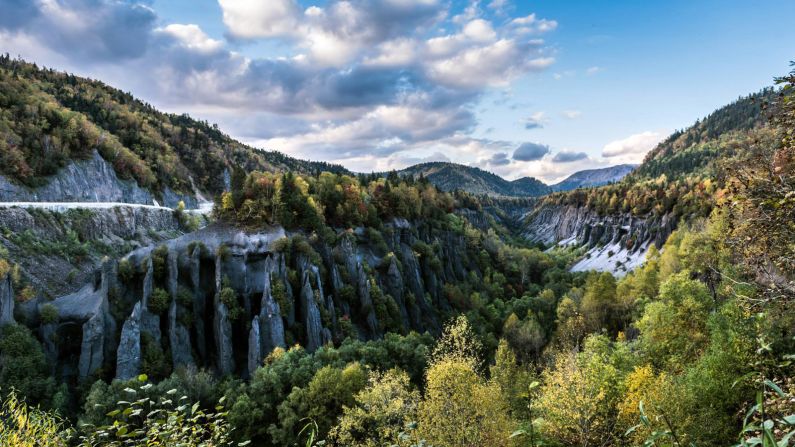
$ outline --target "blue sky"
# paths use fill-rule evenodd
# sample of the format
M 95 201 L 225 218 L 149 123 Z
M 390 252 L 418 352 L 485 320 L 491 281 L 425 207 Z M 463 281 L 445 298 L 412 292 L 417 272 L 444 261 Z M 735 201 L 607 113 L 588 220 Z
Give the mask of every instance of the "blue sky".
M 772 77 L 786 73 L 794 56 L 795 29 L 790 22 L 795 13 L 795 2 L 782 0 L 738 1 L 652 1 L 368 0 L 187 0 L 121 1 L 97 0 L 0 0 L 0 50 L 49 66 L 104 80 L 168 111 L 183 112 L 218 123 L 227 133 L 257 147 L 281 150 L 294 156 L 338 162 L 358 171 L 384 170 L 430 160 L 447 160 L 478 166 L 509 178 L 531 175 L 552 182 L 576 170 L 641 160 L 645 152 L 674 129 L 681 128 L 738 97 L 772 84 Z

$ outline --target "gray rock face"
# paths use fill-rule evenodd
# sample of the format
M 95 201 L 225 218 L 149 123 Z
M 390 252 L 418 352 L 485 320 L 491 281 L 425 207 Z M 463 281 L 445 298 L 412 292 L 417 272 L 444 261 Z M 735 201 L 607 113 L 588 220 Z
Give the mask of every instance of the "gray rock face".
M 12 324 L 15 322 L 13 313 L 14 311 L 14 299 L 13 286 L 10 274 L 6 274 L 0 281 L 0 326 L 8 324 Z
M 168 314 L 168 328 L 169 342 L 171 349 L 173 367 L 188 366 L 193 366 L 194 363 L 191 352 L 191 346 L 190 331 L 178 320 L 178 315 L 186 311 L 182 306 L 177 303 L 179 266 L 178 265 L 178 254 L 176 250 L 172 248 L 168 250 L 167 262 L 168 270 L 167 288 L 171 299 Z
M 0 202 L 34 201 L 43 202 L 115 202 L 153 205 L 154 197 L 151 192 L 141 187 L 133 180 L 121 180 L 116 174 L 113 168 L 97 151 L 93 151 L 91 158 L 70 163 L 49 179 L 46 185 L 32 189 L 14 183 L 0 175 Z M 167 188 L 162 193 L 163 206 L 174 208 L 182 200 L 188 208 L 197 208 L 198 202 L 194 196 L 178 194 Z
M 144 310 L 148 309 L 148 303 L 150 298 L 153 291 L 153 278 L 154 280 L 153 263 L 150 255 L 146 260 L 146 272 L 144 277 L 142 289 L 143 289 L 141 302 Z
M 280 307 L 272 295 L 271 282 L 271 275 L 275 273 L 277 268 L 276 263 L 273 257 L 268 257 L 266 261 L 266 267 L 264 271 L 263 290 L 260 313 L 256 320 L 260 326 L 260 357 L 259 362 L 277 347 L 285 347 L 285 339 L 284 326 Z
M 126 181 L 118 178 L 112 166 L 102 158 L 98 152 L 94 151 L 90 159 L 73 162 L 62 169 L 55 175 L 50 178 L 48 184 L 35 189 L 31 189 L 16 185 L 4 177 L 0 177 L 0 201 L 94 202 L 118 202 L 148 204 L 153 204 L 153 197 L 150 192 L 140 187 L 133 181 Z
M 234 370 L 234 360 L 232 342 L 232 330 L 227 307 L 220 299 L 220 293 L 222 286 L 222 272 L 223 264 L 220 257 L 216 259 L 216 293 L 214 301 L 214 330 L 215 342 L 217 349 L 217 367 L 219 374 L 224 375 L 231 374 Z
M 323 329 L 320 312 L 314 297 L 314 292 L 311 286 L 308 272 L 304 272 L 303 285 L 301 290 L 300 301 L 302 313 L 302 318 L 306 333 L 306 349 L 311 352 L 316 350 L 323 345 Z
M 97 314 L 82 325 L 82 336 L 81 351 L 78 369 L 80 378 L 85 378 L 89 376 L 99 369 L 103 365 L 104 359 L 104 344 L 105 336 L 104 331 L 105 327 L 104 314 Z
M 120 338 L 117 354 L 116 378 L 120 380 L 128 380 L 138 375 L 140 371 L 141 359 L 141 342 L 140 331 L 141 305 L 139 301 L 135 306 L 130 316 L 123 325 Z
M 205 339 L 205 330 L 204 321 L 202 317 L 205 313 L 206 309 L 204 295 L 203 289 L 202 291 L 200 265 L 201 267 L 201 247 L 195 246 L 190 254 L 189 264 L 190 278 L 190 284 L 193 294 L 193 312 L 194 318 L 193 323 L 196 336 L 196 346 L 198 354 L 202 359 L 207 359 Z
M 169 308 L 168 319 L 169 317 L 169 340 L 172 356 L 172 363 L 174 367 L 186 366 L 189 367 L 194 365 L 193 358 L 191 352 L 191 342 L 189 330 L 177 320 L 178 304 L 173 298 Z
M 606 216 L 602 216 L 585 206 L 580 207 L 567 205 L 563 206 L 544 206 L 534 210 L 524 221 L 524 236 L 530 240 L 550 245 L 564 240 L 593 247 L 597 245 L 634 240 L 636 247 L 650 241 L 661 247 L 676 227 L 676 219 L 671 215 L 640 217 L 627 213 Z
M 397 263 L 397 258 L 393 256 L 390 261 L 390 263 L 384 280 L 386 293 L 390 294 L 398 306 L 400 312 L 402 323 L 405 327 L 411 327 L 415 329 L 419 329 L 417 325 L 411 324 L 403 295 L 404 285 L 401 273 Z
M 374 308 L 370 293 L 370 286 L 367 275 L 364 271 L 363 266 L 359 263 L 357 272 L 358 286 L 358 291 L 361 309 L 366 309 L 366 324 L 371 336 L 376 336 L 379 332 L 378 320 L 375 314 Z
M 261 344 L 260 325 L 259 316 L 255 316 L 251 323 L 251 328 L 249 332 L 248 343 L 247 369 L 249 376 L 252 376 L 256 370 L 261 364 L 262 353 Z
M 425 286 L 423 282 L 420 266 L 417 258 L 410 246 L 406 244 L 401 244 L 400 249 L 401 257 L 404 267 L 405 281 L 412 296 L 414 305 L 409 306 L 410 319 L 416 324 L 435 330 L 439 330 L 440 326 L 436 318 L 436 313 L 427 302 L 425 298 Z

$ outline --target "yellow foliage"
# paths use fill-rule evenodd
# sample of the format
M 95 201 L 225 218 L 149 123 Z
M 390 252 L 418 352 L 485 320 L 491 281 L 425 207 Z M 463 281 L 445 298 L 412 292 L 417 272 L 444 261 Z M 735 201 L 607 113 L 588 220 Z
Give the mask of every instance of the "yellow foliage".
M 449 447 L 504 446 L 512 445 L 510 438 L 513 424 L 508 415 L 509 409 L 498 384 L 493 382 L 484 382 L 476 373 L 468 362 L 454 359 L 445 359 L 430 366 L 426 374 L 427 384 L 425 398 L 420 406 L 419 419 L 419 428 L 421 436 L 431 445 Z
M 64 429 L 62 421 L 54 416 L 38 409 L 29 407 L 18 399 L 12 391 L 0 406 L 0 445 L 7 447 L 65 447 L 70 433 Z
M 638 424 L 640 419 L 640 403 L 643 402 L 646 415 L 653 420 L 658 414 L 658 409 L 666 397 L 666 386 L 668 378 L 665 373 L 655 375 L 650 365 L 643 365 L 635 368 L 625 379 L 625 392 L 623 400 L 618 405 L 618 418 L 622 429 L 626 430 Z M 633 440 L 639 443 L 649 435 L 647 427 L 641 427 L 632 434 Z

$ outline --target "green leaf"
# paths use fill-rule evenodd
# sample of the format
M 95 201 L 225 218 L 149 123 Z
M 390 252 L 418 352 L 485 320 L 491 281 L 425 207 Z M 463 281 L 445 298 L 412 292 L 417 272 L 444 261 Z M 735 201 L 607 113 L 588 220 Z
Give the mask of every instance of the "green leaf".
M 767 378 L 764 382 L 768 387 L 772 389 L 782 398 L 786 398 L 787 396 L 779 386 Z
M 527 434 L 525 430 L 520 429 L 513 432 L 509 437 L 509 439 L 512 439 L 519 436 L 523 436 Z

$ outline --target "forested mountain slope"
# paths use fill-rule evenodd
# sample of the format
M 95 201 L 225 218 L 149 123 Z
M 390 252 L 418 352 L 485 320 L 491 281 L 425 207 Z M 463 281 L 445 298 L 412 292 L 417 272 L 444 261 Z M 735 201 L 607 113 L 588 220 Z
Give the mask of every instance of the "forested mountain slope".
M 765 110 L 778 94 L 774 89 L 765 89 L 719 109 L 687 129 L 675 132 L 647 155 L 644 162 L 619 182 L 597 188 L 554 193 L 540 199 L 538 205 L 525 218 L 524 233 L 530 240 L 548 244 L 562 243 L 586 245 L 589 251 L 575 269 L 608 271 L 621 275 L 642 263 L 650 246 L 654 243 L 659 249 L 682 220 L 688 221 L 709 215 L 719 192 L 725 186 L 725 176 L 720 172 L 728 161 L 747 154 L 751 145 L 774 146 L 780 137 L 777 127 L 768 125 L 769 115 Z
M 70 189 L 68 183 L 98 177 L 108 179 L 106 183 L 114 187 L 141 191 L 117 195 L 137 203 L 152 196 L 162 202 L 169 193 L 195 197 L 197 190 L 211 198 L 224 190 L 233 168 L 238 166 L 245 170 L 292 171 L 309 174 L 322 171 L 348 172 L 340 166 L 294 159 L 278 152 L 260 151 L 233 140 L 215 126 L 183 115 L 166 114 L 124 92 L 97 81 L 47 69 L 4 55 L 0 59 L 0 171 L 3 177 L 0 201 L 14 201 L 19 194 L 25 199 L 38 193 L 55 202 L 61 188 L 78 191 L 92 185 L 81 184 Z M 73 170 L 75 160 L 86 175 L 69 176 L 50 191 L 29 190 L 25 188 L 46 187 L 55 175 L 68 167 Z M 102 185 L 93 185 L 101 195 Z
M 493 196 L 520 196 L 527 197 L 544 195 L 550 191 L 549 187 L 539 180 L 527 177 L 511 181 L 506 180 L 497 175 L 479 168 L 446 162 L 428 162 L 406 168 L 396 173 L 401 176 L 412 176 L 416 178 L 423 177 L 444 191 L 463 190 L 473 194 L 481 194 Z
M 553 191 L 566 191 L 579 188 L 600 186 L 619 181 L 632 172 L 638 166 L 631 164 L 623 164 L 604 168 L 584 170 L 576 172 L 560 182 L 550 186 Z
M 535 198 L 497 198 L 438 188 L 426 175 L 351 175 L 341 172 L 279 170 L 246 147 L 201 146 L 231 169 L 227 184 L 202 183 L 202 189 L 218 192 L 210 225 L 179 210 L 144 213 L 120 207 L 98 213 L 0 209 L 0 313 L 0 441 L 12 435 L 26 447 L 47 439 L 58 445 L 298 445 L 366 446 L 667 445 L 723 446 L 735 443 L 785 445 L 793 439 L 795 323 L 795 233 L 791 224 L 795 218 L 795 76 L 791 74 L 765 121 L 747 98 L 685 131 L 704 136 L 649 156 L 667 168 L 654 176 L 635 173 L 618 183 Z M 152 172 L 151 192 L 183 191 L 156 171 L 143 147 L 122 143 L 162 134 L 137 104 L 137 131 L 118 135 L 66 110 L 48 94 L 55 116 L 66 114 L 87 129 L 115 136 L 114 147 L 142 171 L 113 171 L 123 179 Z M 59 159 L 68 165 L 74 142 L 61 124 L 44 139 L 22 139 L 32 121 L 2 111 L 21 166 L 42 168 L 38 142 L 51 140 L 70 150 Z M 36 280 L 50 273 L 73 283 L 67 294 Z M 160 150 L 200 182 L 172 142 Z M 623 276 L 582 270 L 589 266 L 611 271 L 629 254 L 635 256 Z M 27 81 L 4 68 L 7 81 L 24 91 Z M 522 229 L 514 229 L 511 218 L 529 209 Z M 29 97 L 39 98 L 45 81 L 34 79 Z M 82 262 L 97 269 L 69 274 L 68 267 Z M 168 130 L 179 117 L 164 116 L 158 123 Z M 561 238 L 586 248 L 554 246 Z M 671 162 L 694 155 L 699 163 Z M 101 102 L 89 101 L 83 107 L 102 109 Z

